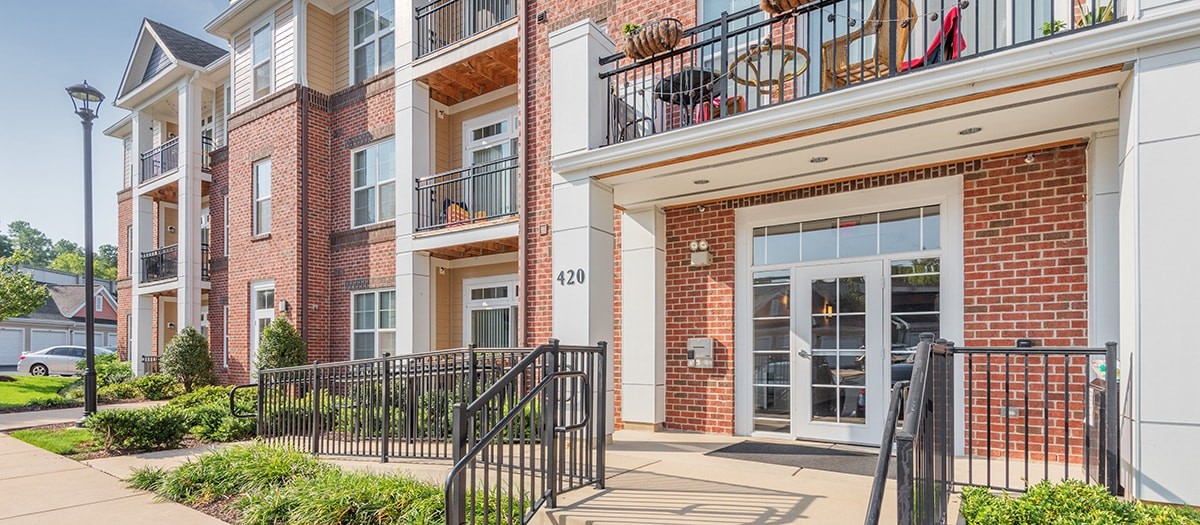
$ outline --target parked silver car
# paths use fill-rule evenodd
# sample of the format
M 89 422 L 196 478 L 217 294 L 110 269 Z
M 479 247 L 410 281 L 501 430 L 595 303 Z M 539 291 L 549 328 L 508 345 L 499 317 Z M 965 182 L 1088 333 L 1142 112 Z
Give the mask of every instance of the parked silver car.
M 47 376 L 52 374 L 65 375 L 74 375 L 78 373 L 77 363 L 85 359 L 86 355 L 86 348 L 82 346 L 70 345 L 48 347 L 38 351 L 24 353 L 20 356 L 17 367 L 18 372 L 25 373 L 35 376 Z M 115 353 L 115 349 L 104 347 L 96 347 L 96 356 Z

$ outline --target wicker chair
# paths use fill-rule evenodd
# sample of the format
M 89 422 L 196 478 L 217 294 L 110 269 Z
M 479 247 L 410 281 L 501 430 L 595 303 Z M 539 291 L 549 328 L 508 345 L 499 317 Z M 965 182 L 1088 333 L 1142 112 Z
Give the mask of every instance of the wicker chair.
M 916 23 L 916 16 L 910 0 L 877 0 L 867 21 L 858 29 L 846 35 L 823 43 L 821 50 L 822 90 L 845 86 L 887 75 L 893 65 L 904 64 L 911 30 Z M 849 63 L 850 52 L 857 41 L 871 35 L 875 37 L 873 48 L 863 46 L 863 61 L 856 63 Z M 892 30 L 895 30 L 897 57 L 891 57 L 890 42 Z M 895 18 L 898 22 L 888 23 L 890 12 L 891 2 L 895 2 Z

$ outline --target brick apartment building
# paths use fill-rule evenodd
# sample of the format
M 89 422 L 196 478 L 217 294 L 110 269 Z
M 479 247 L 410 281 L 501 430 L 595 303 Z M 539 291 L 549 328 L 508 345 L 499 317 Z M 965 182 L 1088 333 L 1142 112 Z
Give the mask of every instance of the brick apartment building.
M 1179 349 L 1199 285 L 1189 270 L 1198 248 L 1180 239 L 1197 219 L 1186 155 L 1200 133 L 1200 107 L 1185 94 L 1200 71 L 1200 1 L 1038 1 L 1020 8 L 1005 2 L 816 1 L 773 17 L 752 1 L 445 0 L 429 3 L 323 0 L 237 0 L 206 26 L 224 47 L 146 20 L 137 39 L 116 104 L 132 113 L 105 132 L 124 141 L 126 188 L 118 196 L 121 222 L 120 345 L 136 361 L 155 355 L 180 326 L 202 327 L 224 382 L 247 382 L 260 327 L 277 315 L 300 327 L 314 360 L 330 361 L 459 347 L 529 345 L 554 337 L 570 343 L 613 342 L 613 426 L 879 444 L 890 382 L 898 380 L 920 332 L 975 346 L 1010 346 L 1022 338 L 1041 346 L 1092 346 L 1120 342 L 1125 485 L 1134 497 L 1195 504 L 1200 496 L 1188 479 L 1200 458 L 1171 453 L 1200 437 L 1200 412 L 1179 403 L 1198 358 Z M 682 29 L 676 49 L 635 59 L 623 33 L 630 22 Z M 1050 406 L 1062 391 L 1024 392 Z M 1088 382 L 1087 370 L 1072 370 L 1066 382 Z M 1082 408 L 1055 405 L 1053 419 Z M 1043 437 L 1061 448 L 1071 435 Z

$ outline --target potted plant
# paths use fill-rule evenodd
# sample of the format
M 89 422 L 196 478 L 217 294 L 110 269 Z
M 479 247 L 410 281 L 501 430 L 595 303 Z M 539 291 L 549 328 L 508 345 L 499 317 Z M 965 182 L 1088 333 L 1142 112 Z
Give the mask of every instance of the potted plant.
M 807 3 L 812 0 L 760 0 L 760 9 L 764 12 L 773 17 L 793 10 Z
M 641 25 L 626 22 L 622 28 L 622 32 L 625 38 L 624 52 L 627 57 L 634 60 L 643 60 L 671 50 L 676 46 L 682 37 L 683 29 L 680 21 L 673 18 L 666 18 Z

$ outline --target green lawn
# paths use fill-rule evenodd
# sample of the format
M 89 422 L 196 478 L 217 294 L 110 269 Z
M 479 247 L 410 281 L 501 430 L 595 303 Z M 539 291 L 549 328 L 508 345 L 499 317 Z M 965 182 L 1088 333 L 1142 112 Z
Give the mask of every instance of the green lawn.
M 15 431 L 11 435 L 16 438 L 54 453 L 62 455 L 72 455 L 100 450 L 101 446 L 90 429 L 82 428 L 60 428 L 56 429 L 32 429 Z
M 75 378 L 61 377 L 9 376 L 16 381 L 0 381 L 0 409 L 5 409 L 26 406 L 39 403 L 50 404 L 64 401 L 57 391 L 76 380 Z

